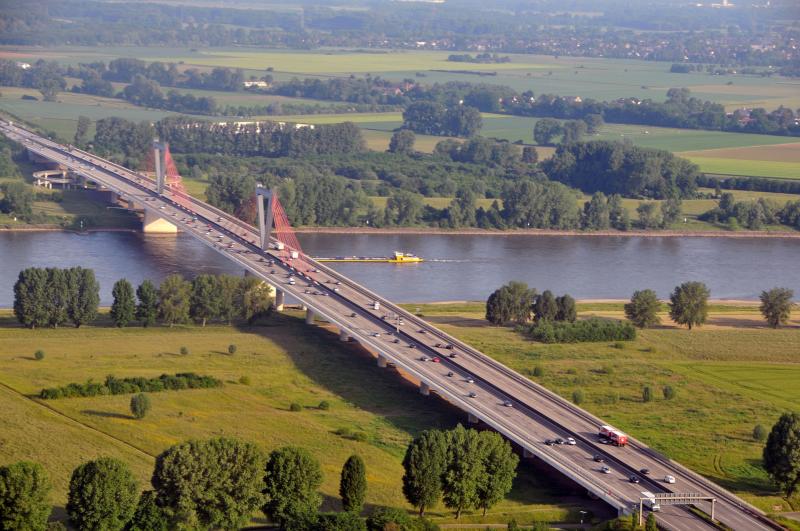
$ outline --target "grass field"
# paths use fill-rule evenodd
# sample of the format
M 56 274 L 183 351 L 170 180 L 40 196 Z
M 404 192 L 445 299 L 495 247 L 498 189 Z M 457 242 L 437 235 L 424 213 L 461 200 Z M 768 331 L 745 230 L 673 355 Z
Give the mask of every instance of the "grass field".
M 401 491 L 402 459 L 408 440 L 422 429 L 452 426 L 463 420 L 461 414 L 439 400 L 422 397 L 411 383 L 391 372 L 377 369 L 372 357 L 353 344 L 343 345 L 335 334 L 324 329 L 307 327 L 298 313 L 274 317 L 266 326 L 240 329 L 226 326 L 118 329 L 105 326 L 31 331 L 17 327 L 6 310 L 0 318 L 0 408 L 3 412 L 3 429 L 0 433 L 0 464 L 28 458 L 43 463 L 53 479 L 52 503 L 63 506 L 70 471 L 81 462 L 104 454 L 119 457 L 130 465 L 142 487 L 148 485 L 154 457 L 174 443 L 192 438 L 232 436 L 255 442 L 266 451 L 289 443 L 305 447 L 321 461 L 325 477 L 322 489 L 325 509 L 338 509 L 338 481 L 342 463 L 354 452 L 364 457 L 368 472 L 368 505 L 404 506 Z M 144 420 L 133 420 L 128 411 L 129 395 L 40 401 L 33 396 L 43 387 L 115 376 L 151 376 L 190 370 L 222 379 L 226 384 L 220 389 L 152 393 L 153 410 Z M 526 522 L 535 518 L 553 521 L 574 520 L 590 502 L 559 489 L 527 467 L 523 467 L 511 495 L 484 518 L 469 514 L 464 521 L 506 521 L 513 515 Z M 336 435 L 343 426 L 367 436 L 363 442 Z M 446 521 L 451 517 L 441 506 L 431 514 Z M 35 361 L 31 355 L 37 348 L 46 351 L 45 360 Z M 304 406 L 303 412 L 288 411 L 292 401 Z M 327 412 L 316 408 L 323 399 L 332 405 Z M 239 348 L 234 356 L 226 352 L 231 342 Z M 177 353 L 183 345 L 190 351 L 185 357 Z M 250 384 L 238 383 L 242 375 L 250 377 Z
M 416 305 L 429 320 L 524 374 L 531 374 L 535 366 L 542 366 L 545 375 L 537 380 L 569 399 L 575 389 L 583 389 L 586 399 L 582 406 L 661 451 L 736 492 L 768 512 L 779 506 L 785 511 L 793 508 L 775 492 L 759 463 L 762 445 L 751 438 L 753 427 L 759 423 L 769 428 L 783 411 L 796 410 L 800 400 L 800 389 L 792 383 L 800 380 L 800 321 L 797 308 L 790 327 L 779 330 L 766 329 L 755 305 L 713 305 L 708 326 L 690 331 L 669 326 L 642 331 L 637 339 L 620 349 L 604 343 L 546 345 L 530 342 L 510 329 L 485 326 L 483 304 L 453 305 Z M 579 304 L 579 314 L 622 318 L 622 303 Z M 655 387 L 656 400 L 645 404 L 641 398 L 644 385 Z M 661 387 L 671 384 L 678 396 L 670 401 L 661 398 Z M 791 501 L 795 511 L 800 505 L 800 497 Z M 665 325 L 671 325 L 665 315 L 661 318 Z
M 197 66 L 203 68 L 215 66 L 240 67 L 253 74 L 263 73 L 267 67 L 273 67 L 276 79 L 286 79 L 292 76 L 317 76 L 322 77 L 372 74 L 396 80 L 424 75 L 419 81 L 430 83 L 452 81 L 469 81 L 511 86 L 519 91 L 532 90 L 537 94 L 549 93 L 607 100 L 625 97 L 664 99 L 667 89 L 674 87 L 687 87 L 697 96 L 725 104 L 730 109 L 746 106 L 763 106 L 771 109 L 783 105 L 793 108 L 800 107 L 800 93 L 797 82 L 778 77 L 764 78 L 756 76 L 714 76 L 703 73 L 669 74 L 669 63 L 598 58 L 560 57 L 512 54 L 510 63 L 478 65 L 447 62 L 446 58 L 450 52 L 417 51 L 377 51 L 373 53 L 343 50 L 296 51 L 237 48 L 223 48 L 192 50 L 185 48 L 109 47 L 77 47 L 41 48 L 0 46 L 0 56 L 31 61 L 41 57 L 73 64 L 124 57 L 134 57 L 150 60 L 183 62 L 182 67 Z M 452 72 L 458 70 L 496 73 L 492 76 L 481 76 Z

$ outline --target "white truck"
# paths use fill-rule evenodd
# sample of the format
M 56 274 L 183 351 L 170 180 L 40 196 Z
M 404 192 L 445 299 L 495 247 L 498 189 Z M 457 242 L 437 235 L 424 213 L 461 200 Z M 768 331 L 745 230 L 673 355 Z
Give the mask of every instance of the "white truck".
M 657 512 L 660 511 L 660 506 L 655 498 L 654 494 L 648 491 L 642 491 L 641 496 L 643 503 L 644 507 L 648 509 L 653 512 Z

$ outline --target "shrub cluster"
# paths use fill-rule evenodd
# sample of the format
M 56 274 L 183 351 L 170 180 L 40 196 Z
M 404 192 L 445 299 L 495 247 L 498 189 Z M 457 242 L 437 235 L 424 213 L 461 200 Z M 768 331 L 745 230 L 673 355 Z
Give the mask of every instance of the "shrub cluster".
M 573 323 L 560 321 L 551 322 L 543 321 L 532 326 L 528 331 L 532 339 L 545 343 L 563 343 L 632 340 L 636 338 L 636 330 L 630 323 L 618 321 L 593 318 L 587 320 L 577 321 Z
M 83 384 L 73 383 L 60 387 L 42 389 L 39 398 L 48 399 L 83 397 L 89 397 L 101 395 L 114 395 L 147 392 L 158 392 L 168 390 L 175 390 L 201 388 L 212 388 L 222 386 L 222 380 L 209 376 L 201 376 L 194 373 L 177 373 L 173 375 L 164 374 L 156 378 L 135 377 L 118 379 L 112 375 L 108 375 L 104 383 L 94 382 L 90 380 Z

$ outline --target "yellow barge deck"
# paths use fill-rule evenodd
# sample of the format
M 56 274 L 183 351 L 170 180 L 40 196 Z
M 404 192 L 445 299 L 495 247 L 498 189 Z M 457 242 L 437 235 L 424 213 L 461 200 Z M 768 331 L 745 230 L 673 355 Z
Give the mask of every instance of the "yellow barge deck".
M 383 257 L 346 256 L 340 257 L 318 257 L 314 259 L 320 262 L 362 262 L 385 263 L 419 263 L 425 261 L 420 257 L 409 253 L 395 252 L 393 256 Z

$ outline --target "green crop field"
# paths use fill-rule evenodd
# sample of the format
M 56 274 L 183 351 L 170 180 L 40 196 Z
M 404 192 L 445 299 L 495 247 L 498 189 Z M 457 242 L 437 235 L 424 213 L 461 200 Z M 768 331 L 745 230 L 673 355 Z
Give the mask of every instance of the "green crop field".
M 800 163 L 794 162 L 727 159 L 691 155 L 687 158 L 698 165 L 703 172 L 714 174 L 750 176 L 756 176 L 796 180 L 800 179 Z
M 765 328 L 756 306 L 713 305 L 707 326 L 691 331 L 669 327 L 642 331 L 635 341 L 625 343 L 622 349 L 603 343 L 547 345 L 530 342 L 511 329 L 487 326 L 483 318 L 483 304 L 477 303 L 455 305 L 416 305 L 427 319 L 522 373 L 530 375 L 536 366 L 542 367 L 544 376 L 536 380 L 567 398 L 580 388 L 586 397 L 582 406 L 673 458 L 737 493 L 767 511 L 773 511 L 775 505 L 792 510 L 773 488 L 760 465 L 762 444 L 753 440 L 751 434 L 756 423 L 770 427 L 785 410 L 796 410 L 800 399 L 800 388 L 792 383 L 800 381 L 800 324 L 797 307 L 791 327 L 779 330 Z M 579 314 L 622 318 L 622 303 L 579 304 Z M 651 404 L 642 402 L 642 390 L 645 385 L 653 386 L 657 396 Z M 661 387 L 671 385 L 678 395 L 672 400 L 662 399 Z M 791 501 L 796 509 L 800 500 L 796 497 Z M 670 324 L 664 314 L 661 321 Z
M 192 50 L 184 48 L 110 47 L 77 47 L 41 48 L 0 46 L 0 56 L 30 61 L 41 57 L 72 64 L 124 57 L 134 57 L 150 60 L 183 62 L 182 67 L 196 66 L 206 68 L 215 66 L 238 67 L 245 69 L 248 74 L 262 72 L 272 66 L 276 78 L 315 76 L 321 77 L 372 74 L 395 80 L 416 78 L 423 82 L 463 81 L 511 86 L 519 91 L 532 90 L 537 94 L 549 93 L 607 100 L 625 97 L 663 99 L 668 89 L 674 87 L 686 87 L 699 97 L 723 103 L 730 109 L 746 106 L 764 106 L 771 109 L 783 105 L 793 108 L 800 107 L 800 94 L 796 83 L 777 76 L 766 78 L 755 76 L 713 76 L 705 73 L 669 74 L 670 63 L 597 58 L 561 57 L 511 54 L 511 63 L 493 64 L 466 64 L 445 61 L 450 52 L 416 51 L 383 51 L 370 52 L 345 50 L 297 51 L 233 48 L 216 48 L 212 50 Z M 495 74 L 481 77 L 477 73 Z
M 422 429 L 454 426 L 464 416 L 439 399 L 422 397 L 412 384 L 394 372 L 378 369 L 372 357 L 354 344 L 340 344 L 337 335 L 320 327 L 307 327 L 298 312 L 275 316 L 264 326 L 245 329 L 225 326 L 115 329 L 107 324 L 95 327 L 25 330 L 13 323 L 8 310 L 0 313 L 0 408 L 3 412 L 3 429 L 0 433 L 0 465 L 26 458 L 43 463 L 55 485 L 50 499 L 59 507 L 64 504 L 70 471 L 81 462 L 106 454 L 126 460 L 144 489 L 148 484 L 155 456 L 174 443 L 192 438 L 230 436 L 252 441 L 267 451 L 289 443 L 305 447 L 321 461 L 325 477 L 322 489 L 325 509 L 338 509 L 338 481 L 342 464 L 354 451 L 363 457 L 368 468 L 368 505 L 404 506 L 401 490 L 402 460 L 408 440 Z M 212 375 L 225 381 L 223 388 L 152 393 L 153 411 L 143 420 L 133 420 L 128 409 L 130 395 L 40 401 L 35 396 L 41 388 L 114 376 L 151 376 L 186 371 Z M 558 501 L 564 494 L 524 465 L 512 493 L 484 519 L 478 514 L 466 515 L 466 522 L 504 522 L 513 516 L 521 520 L 575 521 L 580 510 L 593 502 L 576 498 Z M 341 427 L 366 436 L 364 441 L 355 440 L 336 434 Z M 431 515 L 446 521 L 452 516 L 440 506 Z M 36 362 L 32 352 L 43 348 L 46 359 Z M 303 405 L 301 413 L 288 410 L 292 401 Z M 323 399 L 331 404 L 327 412 L 317 407 Z M 233 356 L 227 353 L 229 343 L 239 347 Z M 182 345 L 188 348 L 188 355 L 179 355 Z M 239 382 L 244 375 L 251 380 L 247 385 Z

